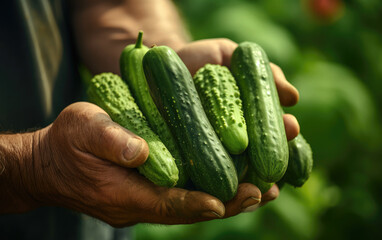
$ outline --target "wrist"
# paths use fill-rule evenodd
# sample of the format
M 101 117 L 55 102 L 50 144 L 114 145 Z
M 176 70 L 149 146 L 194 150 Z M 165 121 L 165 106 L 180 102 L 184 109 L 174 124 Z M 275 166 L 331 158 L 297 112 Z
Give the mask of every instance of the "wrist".
M 0 196 L 0 213 L 14 213 L 25 212 L 41 205 L 41 202 L 36 198 L 38 190 L 36 182 L 36 170 L 39 166 L 34 157 L 34 143 L 40 131 L 38 131 L 19 134 L 4 134 L 0 135 L 0 160 L 2 167 L 0 177 L 0 189 L 2 193 Z

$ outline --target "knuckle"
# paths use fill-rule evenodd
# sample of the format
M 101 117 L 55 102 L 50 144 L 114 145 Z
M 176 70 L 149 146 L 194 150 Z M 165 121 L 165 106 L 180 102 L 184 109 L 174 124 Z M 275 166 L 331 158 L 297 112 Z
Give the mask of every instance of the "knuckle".
M 116 146 L 115 140 L 116 141 L 119 139 L 115 137 L 115 136 L 119 134 L 120 129 L 117 126 L 113 125 L 107 125 L 102 127 L 100 127 L 96 132 L 95 130 L 95 135 L 96 141 L 100 143 L 101 144 L 100 146 L 104 145 L 107 146 Z
M 117 130 L 115 126 L 103 126 L 97 133 L 99 138 L 101 142 L 107 142 L 114 138 L 111 137 L 116 134 Z
M 217 39 L 220 44 L 225 45 L 236 45 L 236 43 L 231 40 L 227 38 L 219 38 Z
M 173 204 L 171 200 L 167 199 L 166 200 L 162 200 L 157 203 L 155 209 L 155 213 L 160 216 L 163 217 L 172 217 L 176 215 L 176 211 Z
M 181 207 L 186 197 L 186 193 L 188 193 L 184 191 L 180 192 L 166 191 L 168 192 L 163 193 L 163 195 L 160 199 L 156 204 L 155 211 L 159 216 L 166 217 L 173 217 L 180 216 L 183 212 Z

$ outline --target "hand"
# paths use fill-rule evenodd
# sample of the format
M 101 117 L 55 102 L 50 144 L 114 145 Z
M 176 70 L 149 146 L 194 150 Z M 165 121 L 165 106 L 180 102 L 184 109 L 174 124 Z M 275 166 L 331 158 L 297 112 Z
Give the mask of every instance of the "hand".
M 156 186 L 138 173 L 134 167 L 144 163 L 148 155 L 148 148 L 145 141 L 112 121 L 102 109 L 90 103 L 75 103 L 63 110 L 53 124 L 34 133 L 33 148 L 33 160 L 25 164 L 22 176 L 26 176 L 23 189 L 27 189 L 29 198 L 34 202 L 34 206 L 52 205 L 66 207 L 92 216 L 102 220 L 116 227 L 128 226 L 137 223 L 144 222 L 168 224 L 191 223 L 236 215 L 249 206 L 258 204 L 262 195 L 256 187 L 251 188 L 244 184 L 240 185 L 237 196 L 224 205 L 216 198 L 203 192 L 193 191 L 177 188 L 168 188 Z
M 193 76 L 196 72 L 196 71 L 208 63 L 222 65 L 230 67 L 230 63 L 232 54 L 238 45 L 229 39 L 208 39 L 193 42 L 186 44 L 178 50 L 178 54 L 186 65 Z M 296 88 L 287 81 L 281 69 L 276 64 L 270 63 L 281 104 L 285 106 L 293 106 L 298 102 L 299 94 Z M 295 117 L 290 114 L 284 114 L 283 118 L 287 137 L 288 140 L 291 140 L 297 136 L 300 130 L 299 125 Z M 261 206 L 278 197 L 279 191 L 278 187 L 275 184 L 269 191 L 262 196 L 260 207 Z M 253 189 L 258 188 L 250 184 L 240 184 L 239 186 L 243 189 Z M 247 209 L 250 210 L 254 210 L 254 207 Z

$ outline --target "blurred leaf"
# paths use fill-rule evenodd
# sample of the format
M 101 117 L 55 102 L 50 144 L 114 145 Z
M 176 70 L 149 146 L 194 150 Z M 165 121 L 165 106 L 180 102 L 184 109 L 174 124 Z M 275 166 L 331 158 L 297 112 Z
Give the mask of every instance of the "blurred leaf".
M 361 74 L 363 81 L 371 87 L 370 89 L 379 100 L 380 104 L 382 101 L 382 94 L 380 94 L 380 90 L 382 87 L 382 63 L 382 34 L 375 33 L 369 29 L 364 29 L 360 34 L 360 47 L 364 57 L 362 66 L 362 70 Z
M 282 24 L 284 24 L 294 22 L 301 20 L 304 16 L 303 15 L 301 4 L 301 1 L 296 1 L 274 0 L 258 0 L 260 6 L 261 5 L 262 9 L 273 19 L 277 21 Z
M 273 61 L 283 66 L 289 66 L 295 61 L 298 54 L 298 49 L 296 46 L 292 36 L 284 29 L 280 26 L 274 23 L 259 9 L 253 4 L 245 4 L 229 4 L 205 16 L 203 25 L 199 26 L 198 38 L 206 38 L 225 37 L 237 42 L 248 41 L 252 41 L 257 43 L 265 49 L 271 61 Z
M 275 203 L 276 204 L 272 204 L 272 208 L 275 210 L 278 215 L 289 227 L 299 238 L 304 239 L 308 239 L 315 235 L 315 226 L 317 225 L 316 220 L 302 200 L 302 199 L 295 195 L 294 191 L 290 186 L 286 186 Z
M 302 196 L 304 205 L 308 206 L 309 208 L 315 216 L 318 216 L 324 212 L 327 208 L 336 206 L 339 202 L 342 194 L 340 189 L 337 186 L 328 184 L 328 177 L 324 174 L 322 170 L 315 169 L 312 173 L 309 179 L 301 189 L 296 188 L 294 193 Z
M 366 149 L 372 149 L 378 146 L 381 135 L 381 130 L 378 118 L 377 110 L 374 102 L 371 97 L 370 93 L 363 83 L 358 79 L 348 70 L 337 64 L 312 61 L 314 62 L 307 62 L 301 72 L 292 78 L 292 82 L 299 90 L 301 95 L 300 102 L 295 107 L 288 110 L 296 115 L 301 123 L 303 133 L 311 143 L 314 152 L 318 155 L 319 159 L 328 159 L 339 158 L 345 154 L 349 149 L 352 139 L 362 146 Z

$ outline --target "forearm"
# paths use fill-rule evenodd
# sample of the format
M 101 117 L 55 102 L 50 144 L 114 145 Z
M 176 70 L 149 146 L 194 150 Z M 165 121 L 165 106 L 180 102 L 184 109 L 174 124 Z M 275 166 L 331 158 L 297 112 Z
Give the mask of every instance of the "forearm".
M 144 31 L 144 44 L 150 46 L 154 44 L 170 46 L 176 50 L 180 48 L 189 40 L 189 36 L 185 31 L 180 17 L 173 3 L 169 0 L 124 0 L 120 1 L 114 0 L 110 1 L 96 0 L 78 0 L 72 2 L 72 22 L 77 49 L 81 59 L 91 72 L 96 73 L 109 71 L 119 73 L 119 57 L 122 50 L 126 45 L 134 42 L 140 29 Z
M 30 191 L 33 187 L 31 186 L 33 176 L 30 174 L 33 167 L 33 143 L 34 133 L 25 133 L 23 134 L 1 134 L 0 139 L 0 214 L 9 213 L 25 212 L 37 206 L 37 204 L 31 195 Z

